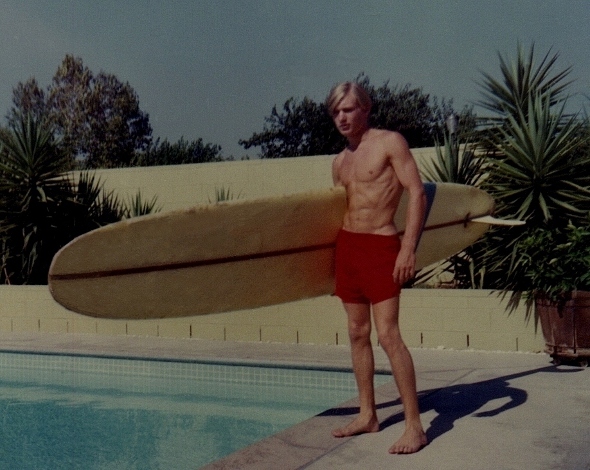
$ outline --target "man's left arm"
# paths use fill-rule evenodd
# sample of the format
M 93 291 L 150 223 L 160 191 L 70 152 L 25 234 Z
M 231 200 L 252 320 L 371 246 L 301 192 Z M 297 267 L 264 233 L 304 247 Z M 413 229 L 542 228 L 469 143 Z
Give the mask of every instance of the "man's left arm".
M 393 274 L 395 282 L 402 284 L 414 277 L 416 266 L 416 258 L 415 254 L 423 223 L 426 205 L 426 198 L 423 184 L 421 180 L 418 168 L 405 139 L 399 133 L 393 133 L 391 137 L 391 144 L 392 154 L 391 161 L 397 177 L 404 188 L 408 193 L 408 204 L 406 214 L 406 224 L 400 251 Z

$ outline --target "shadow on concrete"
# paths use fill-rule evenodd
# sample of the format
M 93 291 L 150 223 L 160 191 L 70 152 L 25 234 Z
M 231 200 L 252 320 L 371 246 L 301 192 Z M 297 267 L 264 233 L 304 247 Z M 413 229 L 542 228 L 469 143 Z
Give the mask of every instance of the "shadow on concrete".
M 426 431 L 429 443 L 453 429 L 456 421 L 470 415 L 483 418 L 496 416 L 508 410 L 518 407 L 526 402 L 528 394 L 525 390 L 511 386 L 509 381 L 515 379 L 540 373 L 567 373 L 578 372 L 583 369 L 561 369 L 555 366 L 549 366 L 473 383 L 452 385 L 447 387 L 427 390 L 419 392 L 419 398 L 421 413 L 435 410 L 437 414 Z M 359 407 L 342 407 L 328 410 L 318 416 L 331 416 L 351 415 L 359 413 Z M 381 421 L 380 431 L 404 420 L 403 412 L 398 412 Z M 401 405 L 400 398 L 387 402 L 378 404 L 377 409 L 383 409 Z M 504 403 L 495 408 L 481 411 L 487 404 L 497 400 Z

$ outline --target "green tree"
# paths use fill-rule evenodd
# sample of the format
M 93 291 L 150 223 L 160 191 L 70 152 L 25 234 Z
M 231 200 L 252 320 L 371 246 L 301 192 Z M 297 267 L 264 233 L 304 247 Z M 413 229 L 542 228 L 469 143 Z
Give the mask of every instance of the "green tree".
M 50 263 L 55 253 L 73 238 L 88 231 L 123 218 L 154 211 L 155 200 L 142 202 L 139 194 L 129 203 L 122 202 L 111 192 L 106 192 L 98 180 L 88 173 L 84 173 L 77 179 L 65 171 L 70 165 L 69 157 L 61 153 L 48 124 L 30 115 L 14 119 L 11 128 L 0 133 L 0 282 L 10 284 L 46 284 Z
M 246 149 L 253 147 L 260 147 L 260 157 L 265 158 L 275 158 L 310 155 L 333 154 L 341 151 L 345 144 L 345 140 L 336 130 L 324 103 L 318 103 L 308 97 L 298 100 L 292 97 L 285 102 L 280 110 L 275 105 L 272 109 L 270 116 L 266 117 L 263 131 L 252 135 L 249 139 L 243 139 L 238 142 Z M 409 85 L 402 87 L 391 87 L 387 81 L 380 88 L 372 85 L 368 77 L 362 74 L 357 79 L 371 96 L 373 103 L 370 119 L 371 125 L 378 128 L 398 131 L 404 135 L 411 147 L 420 147 L 433 145 L 436 137 L 442 138 L 442 131 L 445 118 L 454 112 L 451 102 L 443 101 L 440 105 L 435 97 L 431 103 L 430 97 L 419 88 L 413 88 Z M 474 118 L 470 109 L 466 108 L 460 113 L 462 129 L 467 130 L 474 127 Z
M 52 127 L 58 140 L 60 149 L 70 160 L 72 166 L 78 165 L 84 168 L 113 167 L 128 166 L 138 152 L 145 151 L 151 141 L 152 130 L 149 121 L 149 116 L 140 110 L 138 96 L 129 84 L 120 82 L 116 76 L 102 72 L 96 75 L 82 63 L 82 59 L 66 54 L 46 92 L 41 89 L 34 78 L 19 84 L 13 89 L 13 106 L 8 115 L 9 123 L 14 123 L 19 115 L 28 114 L 47 120 Z
M 21 116 L 24 114 L 34 117 L 37 122 L 40 122 L 47 117 L 48 113 L 46 96 L 44 91 L 40 87 L 36 79 L 33 77 L 25 82 L 19 82 L 13 90 L 13 106 L 7 116 L 9 127 L 17 126 Z
M 146 152 L 137 153 L 134 160 L 131 162 L 133 166 L 145 166 L 172 165 L 223 161 L 224 159 L 221 154 L 221 147 L 210 143 L 205 144 L 201 138 L 194 141 L 187 141 L 182 138 L 177 142 L 171 143 L 167 140 L 161 141 L 158 139 L 147 147 Z
M 246 149 L 253 147 L 260 147 L 260 157 L 265 158 L 279 158 L 311 155 L 332 154 L 342 151 L 346 140 L 337 132 L 324 104 L 315 102 L 307 97 L 299 101 L 292 97 L 283 104 L 281 112 L 274 105 L 270 115 L 264 119 L 265 123 L 263 131 L 252 135 L 249 139 L 243 139 L 238 142 Z
M 415 148 L 432 146 L 443 137 L 446 119 L 451 115 L 456 115 L 460 124 L 458 128 L 462 136 L 474 128 L 475 121 L 470 108 L 466 107 L 459 114 L 454 110 L 452 100 L 448 101 L 443 99 L 440 103 L 437 97 L 431 98 L 429 94 L 425 94 L 421 88 L 415 88 L 408 84 L 404 86 L 391 86 L 387 80 L 381 87 L 376 87 L 370 83 L 370 78 L 362 74 L 356 79 L 367 91 L 371 97 L 373 102 L 370 118 L 371 125 L 377 128 L 398 131 L 405 137 L 411 147 Z

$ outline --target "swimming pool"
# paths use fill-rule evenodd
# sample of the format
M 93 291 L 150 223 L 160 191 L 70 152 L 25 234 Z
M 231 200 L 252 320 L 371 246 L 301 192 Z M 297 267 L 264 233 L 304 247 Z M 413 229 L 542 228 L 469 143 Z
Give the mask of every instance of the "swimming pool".
M 0 469 L 179 469 L 194 469 L 313 416 L 356 395 L 354 376 L 348 372 L 233 364 L 128 359 L 64 355 L 0 353 Z M 390 380 L 389 376 L 376 376 L 376 384 L 382 384 Z

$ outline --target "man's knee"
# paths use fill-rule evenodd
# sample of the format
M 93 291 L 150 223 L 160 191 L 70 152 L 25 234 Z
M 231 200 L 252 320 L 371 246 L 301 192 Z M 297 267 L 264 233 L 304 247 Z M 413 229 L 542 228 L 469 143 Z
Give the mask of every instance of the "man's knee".
M 361 322 L 349 321 L 348 326 L 348 332 L 351 343 L 362 342 L 370 341 L 371 327 L 371 322 Z
M 378 337 L 379 345 L 387 352 L 391 351 L 394 352 L 400 348 L 404 348 L 405 346 L 398 328 L 389 328 L 384 331 L 378 331 Z

